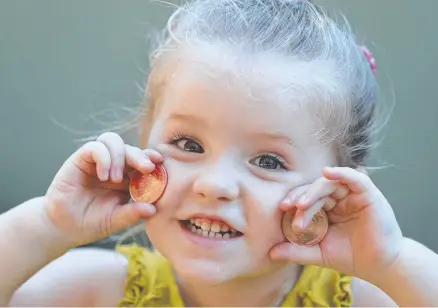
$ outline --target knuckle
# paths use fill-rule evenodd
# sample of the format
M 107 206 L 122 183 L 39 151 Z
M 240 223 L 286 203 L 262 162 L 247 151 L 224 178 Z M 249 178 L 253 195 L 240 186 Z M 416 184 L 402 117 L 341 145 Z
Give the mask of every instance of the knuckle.
M 291 191 L 290 189 L 289 196 L 291 196 L 304 193 L 307 189 L 308 189 L 309 185 L 303 185 L 305 186 L 300 186 L 292 189 Z
M 321 177 L 314 182 L 313 186 L 317 187 L 318 189 L 323 188 L 332 187 L 336 183 L 331 180 L 327 179 L 323 177 Z
M 113 159 L 115 163 L 120 164 L 124 162 L 125 160 L 125 151 L 121 150 L 123 151 L 118 151 L 114 152 L 112 159 Z
M 354 172 L 354 169 L 350 168 L 352 167 L 347 167 L 343 166 L 345 167 L 338 167 L 338 169 L 344 176 L 348 176 L 349 175 L 353 172 Z
M 371 184 L 372 181 L 371 180 L 369 176 L 361 172 L 357 171 L 354 172 L 356 172 L 358 181 L 359 181 L 367 185 Z
M 86 143 L 81 147 L 82 151 L 87 152 L 96 152 L 101 150 L 103 150 L 101 149 L 106 147 L 102 144 L 98 142 L 94 141 L 90 141 Z
M 106 132 L 102 134 L 97 138 L 97 141 L 106 143 L 106 142 L 110 143 L 114 143 L 118 142 L 118 143 L 122 142 L 123 144 L 123 139 L 117 133 L 111 132 Z
M 134 146 L 128 145 L 126 145 L 126 151 L 132 154 L 133 155 L 141 157 L 147 156 L 145 152 L 144 152 L 139 148 Z
M 135 169 L 139 168 L 140 166 L 143 167 L 145 163 L 150 162 L 149 156 L 145 155 L 145 154 L 140 148 L 128 145 L 126 145 L 125 150 L 126 154 L 125 161 L 127 165 L 135 167 Z
M 139 149 L 143 154 L 144 155 L 149 157 L 151 155 L 159 155 L 161 154 L 157 151 L 153 149 L 147 149 L 143 150 Z

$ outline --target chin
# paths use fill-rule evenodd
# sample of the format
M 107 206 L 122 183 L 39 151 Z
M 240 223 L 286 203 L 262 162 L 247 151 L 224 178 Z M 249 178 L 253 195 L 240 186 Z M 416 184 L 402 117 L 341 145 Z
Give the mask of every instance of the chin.
M 186 280 L 197 281 L 210 285 L 219 285 L 247 275 L 251 270 L 244 264 L 232 261 L 233 257 L 229 260 L 221 262 L 217 260 L 194 258 L 184 258 L 177 257 L 172 261 L 173 267 L 178 276 Z
M 208 237 L 199 236 L 191 232 L 180 223 L 167 223 L 157 220 L 151 218 L 146 227 L 148 235 L 153 245 L 170 263 L 177 276 L 185 280 L 198 281 L 212 285 L 216 285 L 228 282 L 237 279 L 245 277 L 263 275 L 264 272 L 272 270 L 272 265 L 268 257 L 268 245 L 268 240 L 260 249 L 254 250 L 245 235 L 241 235 L 224 239 L 215 239 Z
M 249 274 L 257 268 L 254 263 L 242 250 L 222 252 L 224 251 L 216 251 L 213 253 L 206 253 L 205 250 L 197 250 L 177 242 L 165 242 L 155 241 L 154 247 L 169 261 L 178 277 L 190 281 L 197 281 L 211 285 L 216 285 L 224 283 Z

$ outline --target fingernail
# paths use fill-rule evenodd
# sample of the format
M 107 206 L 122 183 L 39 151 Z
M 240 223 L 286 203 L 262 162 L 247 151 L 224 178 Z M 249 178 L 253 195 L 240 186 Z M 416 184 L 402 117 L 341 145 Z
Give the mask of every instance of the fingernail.
M 271 253 L 271 257 L 274 259 L 280 259 L 284 258 L 287 254 L 283 246 L 279 246 L 281 247 L 276 247 Z
M 311 217 L 310 220 L 308 216 L 305 216 L 302 221 L 302 229 L 305 230 L 309 225 L 312 219 Z
M 156 207 L 151 204 L 147 203 L 142 203 L 142 204 L 144 207 L 146 209 L 152 214 L 156 213 Z
M 303 230 L 305 230 L 306 226 L 306 221 L 305 217 L 303 217 L 300 222 L 300 228 Z
M 329 172 L 332 172 L 333 173 L 335 169 L 333 168 L 335 167 L 326 167 L 325 170 Z
M 119 168 L 116 172 L 116 178 L 121 181 L 123 180 L 123 171 L 120 169 Z
M 295 245 L 294 243 L 286 242 L 288 243 L 283 243 L 278 246 L 275 247 L 271 252 L 271 258 L 274 259 L 283 259 L 291 257 L 291 250 Z
M 117 170 L 111 170 L 111 177 L 113 181 L 116 181 L 118 179 Z
M 298 202 L 299 203 L 303 205 L 307 203 L 309 200 L 306 195 L 302 195 L 304 196 L 301 196 Z
M 297 231 L 299 231 L 303 230 L 304 221 L 303 220 L 300 216 L 299 218 L 295 218 L 293 222 L 292 221 L 292 225 L 291 227 Z
M 109 170 L 106 169 L 102 171 L 101 174 L 102 181 L 108 181 L 109 177 Z
M 286 205 L 291 205 L 292 203 L 291 199 L 289 198 L 287 198 L 283 200 L 282 203 Z
M 149 205 L 149 209 L 151 212 L 152 213 L 156 213 L 156 207 L 150 204 Z
M 155 163 L 154 165 L 151 161 L 147 160 L 144 164 L 145 167 L 148 168 L 155 168 Z

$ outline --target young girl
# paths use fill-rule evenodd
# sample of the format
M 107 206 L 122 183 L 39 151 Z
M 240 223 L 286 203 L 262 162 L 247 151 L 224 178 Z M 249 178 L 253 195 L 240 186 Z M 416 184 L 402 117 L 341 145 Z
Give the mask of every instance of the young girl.
M 318 7 L 306 1 L 266 0 L 198 0 L 188 4 L 174 14 L 169 22 L 166 39 L 153 55 L 141 131 L 140 147 L 128 146 L 116 133 L 107 133 L 81 147 L 62 166 L 44 196 L 27 201 L 0 216 L 0 251 L 0 304 L 18 306 L 348 306 L 438 305 L 438 256 L 423 246 L 403 236 L 389 203 L 363 170 L 371 146 L 377 100 L 377 86 L 370 66 L 348 27 L 338 26 Z M 157 164 L 163 164 L 169 175 L 167 188 L 156 204 L 129 203 L 128 182 L 131 171 L 151 172 Z M 317 246 L 305 247 L 286 242 L 281 230 L 281 219 L 285 212 L 297 209 L 293 225 L 297 230 L 306 228 L 317 211 L 325 209 L 331 226 L 324 238 Z M 115 252 L 89 248 L 72 249 L 120 232 L 144 219 L 147 233 L 155 249 L 150 251 L 135 245 L 121 246 Z

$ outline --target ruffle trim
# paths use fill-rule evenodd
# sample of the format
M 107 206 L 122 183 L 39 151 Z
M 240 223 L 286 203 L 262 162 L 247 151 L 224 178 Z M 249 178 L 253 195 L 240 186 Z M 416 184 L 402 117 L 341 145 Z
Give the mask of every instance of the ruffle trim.
M 173 280 L 166 283 L 166 278 L 171 274 L 163 264 L 157 264 L 163 260 L 157 257 L 154 252 L 148 251 L 143 247 L 135 245 L 117 247 L 117 251 L 125 255 L 128 259 L 128 273 L 124 289 L 124 297 L 118 302 L 118 307 L 157 307 L 184 306 L 175 282 Z M 347 275 L 334 271 L 328 269 L 320 268 L 315 272 L 315 267 L 308 272 L 300 277 L 309 282 L 314 286 L 312 287 L 299 279 L 294 288 L 295 292 L 292 291 L 281 305 L 285 307 L 296 304 L 293 294 L 298 295 L 300 304 L 305 307 L 348 307 L 352 305 L 353 299 L 351 288 L 352 276 Z M 322 294 L 320 289 L 326 287 L 332 290 L 331 292 Z M 320 275 L 330 279 L 324 282 Z M 331 285 L 323 285 L 328 282 Z
M 166 287 L 163 280 L 159 277 L 161 273 L 157 269 L 157 258 L 153 256 L 153 252 L 145 251 L 145 248 L 135 245 L 128 246 L 121 246 L 117 248 L 117 251 L 125 255 L 128 259 L 128 273 L 124 289 L 124 297 L 118 302 L 118 307 L 145 307 L 149 306 L 158 307 L 166 307 L 170 306 L 170 302 L 171 296 L 169 288 Z
M 333 298 L 332 299 L 332 303 L 329 302 L 324 298 L 317 292 L 313 292 L 313 290 L 308 290 L 301 293 L 301 297 L 302 303 L 304 307 L 351 307 L 353 300 L 351 289 L 352 276 L 346 275 L 338 272 L 334 272 L 333 275 L 335 275 L 334 290 Z
M 296 304 L 305 307 L 349 307 L 352 305 L 353 299 L 351 288 L 352 276 L 343 274 L 334 270 L 312 266 L 308 266 L 295 286 L 296 293 L 292 291 L 290 295 L 292 297 L 286 299 L 282 306 L 285 307 L 290 306 L 293 302 L 293 295 L 294 293 L 298 296 Z
M 148 283 L 147 279 L 146 268 L 142 262 L 143 250 L 139 247 L 133 246 L 127 247 L 121 246 L 117 247 L 117 251 L 125 255 L 128 259 L 128 271 L 127 278 L 125 282 L 124 293 L 124 298 L 119 301 L 118 307 L 130 307 L 141 306 L 141 299 L 144 293 L 148 288 Z
M 352 305 L 353 301 L 352 291 L 351 288 L 352 280 L 352 276 L 343 274 L 338 272 L 336 272 L 337 277 L 335 287 L 336 289 L 334 297 L 334 303 L 339 307 L 348 307 Z

